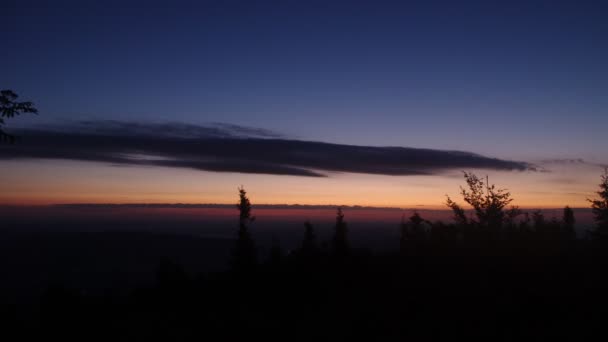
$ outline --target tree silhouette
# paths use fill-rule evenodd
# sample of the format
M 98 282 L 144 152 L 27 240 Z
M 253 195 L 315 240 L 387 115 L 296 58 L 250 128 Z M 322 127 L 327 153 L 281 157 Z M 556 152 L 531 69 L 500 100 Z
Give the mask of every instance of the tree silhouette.
M 24 102 L 17 102 L 18 95 L 11 90 L 0 90 L 0 143 L 5 142 L 14 143 L 16 137 L 3 131 L 3 126 L 5 123 L 5 118 L 12 118 L 15 116 L 25 113 L 30 113 L 37 114 L 38 112 L 33 103 L 28 101 Z
M 523 213 L 523 219 L 520 221 L 518 226 L 520 234 L 521 233 L 528 233 L 530 230 L 530 223 L 531 221 L 530 216 L 528 212 L 524 212 L 526 213 Z
M 508 210 L 505 213 L 504 221 L 504 225 L 506 229 L 508 234 L 512 234 L 511 235 L 516 233 L 518 229 L 518 225 L 516 221 L 517 217 L 521 215 L 522 215 L 522 211 L 515 207 L 513 207 Z
M 419 228 L 424 221 L 418 212 L 414 211 L 414 214 L 409 218 L 410 222 L 414 227 Z
M 571 239 L 575 237 L 575 231 L 574 227 L 576 222 L 573 210 L 568 206 L 566 206 L 563 211 L 563 216 L 562 221 L 564 238 Z
M 541 210 L 537 210 L 532 213 L 532 219 L 534 226 L 535 231 L 540 233 L 544 231 L 546 227 L 546 223 L 544 215 Z
M 251 237 L 249 230 L 249 226 L 256 218 L 251 216 L 251 204 L 246 194 L 245 189 L 241 186 L 239 189 L 239 202 L 236 206 L 239 211 L 239 227 L 236 245 L 233 252 L 232 267 L 238 271 L 244 271 L 249 270 L 257 264 L 257 255 L 254 241 Z
M 600 197 L 596 199 L 587 199 L 591 204 L 592 210 L 596 224 L 597 224 L 595 232 L 597 238 L 608 238 L 608 168 L 604 168 L 604 173 L 601 177 L 601 183 L 599 184 L 600 190 L 596 192 Z
M 446 224 L 441 221 L 436 221 L 431 223 L 430 221 L 426 220 L 425 221 L 430 227 L 430 239 L 437 241 L 456 241 L 459 236 L 459 231 L 456 225 L 452 224 Z M 422 232 L 426 235 L 425 231 Z
M 545 216 L 541 210 L 537 210 L 532 213 L 532 219 L 534 226 L 534 230 L 538 238 L 549 240 L 569 239 L 574 237 L 574 215 L 572 211 L 568 206 L 564 210 L 564 216 L 561 222 L 556 217 L 552 217 L 550 220 L 546 220 Z
M 506 219 L 512 220 L 515 216 L 519 215 L 519 210 L 515 205 L 509 209 L 505 209 L 513 200 L 510 193 L 505 189 L 497 189 L 494 184 L 489 185 L 487 178 L 485 182 L 472 173 L 464 172 L 464 176 L 468 189 L 460 187 L 463 198 L 474 210 L 476 219 L 472 218 L 467 220 L 464 209 L 447 195 L 446 205 L 452 209 L 457 223 L 466 225 L 469 224 L 476 226 L 496 228 L 501 228 Z
M 465 213 L 465 211 L 460 205 L 455 202 L 448 196 L 447 197 L 446 204 L 448 207 L 452 209 L 454 215 L 454 219 L 458 225 L 463 226 L 467 226 L 469 223 Z
M 424 240 L 427 236 L 423 223 L 431 224 L 428 221 L 423 219 L 418 212 L 414 211 L 413 215 L 409 217 L 408 221 L 405 221 L 405 215 L 402 216 L 401 227 L 400 249 L 401 253 L 406 253 L 414 251 L 407 249 L 414 248 L 416 247 L 409 242 L 418 242 Z
M 302 243 L 301 249 L 302 253 L 306 256 L 310 256 L 315 254 L 318 250 L 316 239 L 313 226 L 309 221 L 304 222 L 305 227 L 305 231 L 304 236 Z
M 425 238 L 426 233 L 422 224 L 427 221 L 421 217 L 418 212 L 414 211 L 413 215 L 409 217 L 409 221 L 407 223 L 402 216 L 401 229 L 401 242 L 402 250 L 407 240 L 421 240 Z
M 344 215 L 341 208 L 337 209 L 335 228 L 332 242 L 333 244 L 333 250 L 336 255 L 344 256 L 348 254 L 350 249 L 348 241 L 347 232 L 347 225 L 344 219 Z

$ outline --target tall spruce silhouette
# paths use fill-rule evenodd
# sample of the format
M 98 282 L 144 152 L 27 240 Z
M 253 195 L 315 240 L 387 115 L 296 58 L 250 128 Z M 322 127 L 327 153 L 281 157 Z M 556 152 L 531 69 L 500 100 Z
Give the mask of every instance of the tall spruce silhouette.
M 345 256 L 349 254 L 350 250 L 347 233 L 347 224 L 344 219 L 344 215 L 342 209 L 338 208 L 337 210 L 335 227 L 334 231 L 334 235 L 332 241 L 333 251 L 336 255 L 341 256 Z
M 0 143 L 14 143 L 16 139 L 15 136 L 7 133 L 2 129 L 5 124 L 5 119 L 14 117 L 24 113 L 30 113 L 37 114 L 38 112 L 33 103 L 28 101 L 22 102 L 17 101 L 18 95 L 11 90 L 0 90 Z
M 238 271 L 244 271 L 251 270 L 257 263 L 257 254 L 255 244 L 249 232 L 249 226 L 255 219 L 255 217 L 251 216 L 251 203 L 244 188 L 242 186 L 238 189 L 239 193 L 239 201 L 236 206 L 239 211 L 239 223 L 238 234 L 232 257 L 232 267 Z
M 592 211 L 596 224 L 596 228 L 594 232 L 596 238 L 607 239 L 608 237 L 608 168 L 604 168 L 604 173 L 601 177 L 601 182 L 599 185 L 600 190 L 596 192 L 599 196 L 599 198 L 593 199 L 587 199 L 591 204 Z

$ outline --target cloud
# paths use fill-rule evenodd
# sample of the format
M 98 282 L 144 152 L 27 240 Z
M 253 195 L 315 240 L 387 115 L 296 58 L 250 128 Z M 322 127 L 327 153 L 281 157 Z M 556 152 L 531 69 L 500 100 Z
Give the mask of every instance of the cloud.
M 546 166 L 589 166 L 599 168 L 607 168 L 608 164 L 604 163 L 592 162 L 585 160 L 581 158 L 563 158 L 559 159 L 545 159 L 540 161 L 539 164 L 541 167 Z M 544 172 L 550 172 L 550 171 L 543 168 Z
M 547 159 L 541 160 L 540 164 L 547 165 L 552 165 L 550 164 L 559 165 L 576 165 L 587 164 L 584 159 L 580 158 L 563 158 L 559 159 Z
M 54 125 L 43 127 L 43 129 L 56 132 L 75 131 L 83 134 L 102 135 L 119 135 L 130 136 L 134 135 L 151 137 L 160 136 L 178 138 L 241 138 L 245 137 L 252 138 L 285 138 L 281 134 L 268 130 L 260 128 L 245 127 L 238 125 L 222 123 L 213 123 L 206 126 L 202 126 L 176 122 L 172 122 L 151 124 L 147 123 L 125 122 L 110 120 L 82 121 L 70 125 L 68 129 Z
M 315 177 L 324 177 L 333 172 L 342 172 L 387 175 L 430 175 L 452 170 L 479 169 L 508 170 L 535 170 L 529 163 L 491 158 L 468 152 L 398 147 L 382 147 L 360 146 L 288 139 L 279 134 L 267 130 L 224 124 L 201 126 L 179 123 L 149 124 L 114 121 L 86 121 L 65 128 L 49 127 L 23 129 L 17 133 L 22 137 L 17 144 L 0 146 L 0 159 L 40 158 L 45 159 L 64 159 L 101 162 L 117 165 L 146 165 L 193 169 L 218 172 L 232 172 Z

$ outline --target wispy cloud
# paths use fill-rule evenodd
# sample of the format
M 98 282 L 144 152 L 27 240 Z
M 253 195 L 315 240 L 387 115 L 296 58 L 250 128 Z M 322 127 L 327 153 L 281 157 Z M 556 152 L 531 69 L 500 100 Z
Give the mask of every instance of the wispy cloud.
M 539 167 L 538 170 L 545 172 L 550 172 L 549 168 L 559 166 L 582 166 L 602 168 L 607 168 L 608 164 L 604 163 L 593 162 L 580 158 L 560 158 L 556 159 L 545 159 L 538 162 Z
M 19 133 L 23 138 L 15 145 L 0 146 L 0 159 L 36 158 L 93 161 L 121 165 L 146 165 L 185 168 L 219 172 L 233 172 L 316 177 L 325 177 L 332 172 L 343 172 L 388 175 L 430 175 L 452 170 L 477 169 L 512 170 L 535 170 L 531 164 L 488 157 L 468 152 L 398 147 L 379 147 L 336 144 L 288 139 L 277 133 L 263 129 L 224 124 L 201 126 L 179 123 L 150 124 L 114 121 L 86 121 L 65 128 L 45 127 L 34 129 L 23 129 Z

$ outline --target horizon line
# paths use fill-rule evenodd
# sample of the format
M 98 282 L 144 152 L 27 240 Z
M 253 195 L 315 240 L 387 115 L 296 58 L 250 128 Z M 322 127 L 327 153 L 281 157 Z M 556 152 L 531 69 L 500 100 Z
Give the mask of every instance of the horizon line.
M 15 204 L 1 203 L 0 207 L 37 207 L 60 208 L 147 208 L 194 209 L 217 209 L 236 208 L 236 203 L 182 203 L 179 202 L 175 203 L 68 203 L 46 204 Z M 265 204 L 252 204 L 253 209 L 307 209 L 334 210 L 339 208 L 351 210 L 379 210 L 402 211 L 410 210 L 415 211 L 432 211 L 450 211 L 451 209 L 439 206 L 425 205 L 406 207 L 380 206 L 352 205 L 322 204 Z M 519 206 L 518 209 L 562 209 L 567 206 L 544 207 L 534 206 Z M 591 209 L 588 207 L 570 207 L 573 209 Z M 466 210 L 471 210 L 474 208 L 466 208 Z

